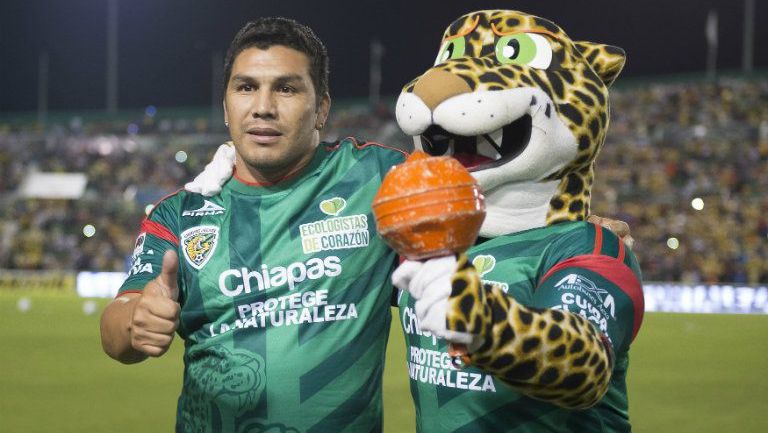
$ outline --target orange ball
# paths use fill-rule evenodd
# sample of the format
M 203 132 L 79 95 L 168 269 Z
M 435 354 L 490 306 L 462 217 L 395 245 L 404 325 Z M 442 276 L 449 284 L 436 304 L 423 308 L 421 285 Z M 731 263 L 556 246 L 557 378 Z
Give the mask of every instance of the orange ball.
M 458 161 L 449 157 L 431 157 L 417 150 L 403 163 L 393 168 L 386 176 L 373 202 L 373 211 L 379 233 L 390 246 L 401 255 L 411 260 L 419 260 L 464 252 L 474 244 L 485 216 L 484 198 L 476 181 Z

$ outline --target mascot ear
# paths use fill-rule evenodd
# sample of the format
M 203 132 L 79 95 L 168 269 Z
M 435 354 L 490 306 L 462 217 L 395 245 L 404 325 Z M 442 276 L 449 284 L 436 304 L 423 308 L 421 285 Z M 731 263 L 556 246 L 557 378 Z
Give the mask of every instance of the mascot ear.
M 575 41 L 574 44 L 601 79 L 608 88 L 617 77 L 623 68 L 626 60 L 626 54 L 624 50 L 618 47 L 614 46 L 583 41 Z

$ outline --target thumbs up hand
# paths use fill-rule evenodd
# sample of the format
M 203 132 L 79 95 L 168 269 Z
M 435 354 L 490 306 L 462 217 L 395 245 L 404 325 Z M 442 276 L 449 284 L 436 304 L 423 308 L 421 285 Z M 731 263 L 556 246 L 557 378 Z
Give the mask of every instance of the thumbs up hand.
M 163 257 L 162 270 L 160 275 L 146 285 L 133 311 L 130 326 L 131 344 L 133 348 L 149 356 L 158 357 L 164 354 L 170 346 L 179 323 L 180 307 L 178 303 L 178 290 L 177 279 L 179 263 L 177 254 L 173 251 L 167 251 Z

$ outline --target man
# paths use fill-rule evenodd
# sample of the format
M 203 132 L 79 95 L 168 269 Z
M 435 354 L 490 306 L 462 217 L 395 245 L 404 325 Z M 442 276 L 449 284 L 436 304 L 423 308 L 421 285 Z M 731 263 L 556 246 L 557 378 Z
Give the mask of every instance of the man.
M 325 48 L 309 28 L 284 18 L 263 18 L 247 24 L 235 37 L 226 56 L 224 112 L 235 150 L 235 173 L 215 196 L 207 197 L 181 190 L 162 200 L 143 222 L 134 253 L 134 264 L 115 301 L 105 309 L 100 325 L 105 353 L 126 364 L 165 354 L 176 332 L 185 340 L 185 370 L 176 426 L 178 432 L 226 431 L 231 432 L 279 431 L 284 432 L 381 432 L 381 385 L 384 355 L 390 323 L 391 272 L 396 256 L 375 233 L 370 204 L 387 169 L 404 160 L 404 152 L 371 143 L 360 144 L 350 139 L 334 144 L 320 143 L 319 134 L 329 113 L 328 58 Z

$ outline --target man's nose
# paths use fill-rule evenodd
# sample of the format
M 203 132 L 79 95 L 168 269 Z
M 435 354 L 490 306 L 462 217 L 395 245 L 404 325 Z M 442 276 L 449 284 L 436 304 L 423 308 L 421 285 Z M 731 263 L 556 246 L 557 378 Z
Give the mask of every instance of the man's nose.
M 259 89 L 255 94 L 251 112 L 254 118 L 272 118 L 276 117 L 276 106 L 273 92 L 267 89 Z

